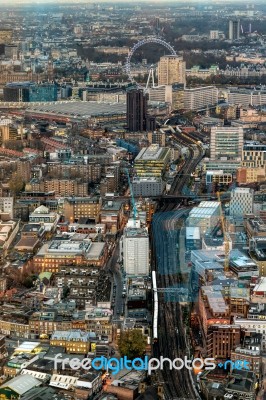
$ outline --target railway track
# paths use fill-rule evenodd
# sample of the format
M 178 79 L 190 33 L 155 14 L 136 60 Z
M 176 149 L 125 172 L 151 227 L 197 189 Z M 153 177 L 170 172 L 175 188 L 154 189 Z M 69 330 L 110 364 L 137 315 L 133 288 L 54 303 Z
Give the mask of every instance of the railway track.
M 167 288 L 175 286 L 179 283 L 180 277 L 179 259 L 175 244 L 177 243 L 179 230 L 175 228 L 178 224 L 178 221 L 183 218 L 187 210 L 183 209 L 175 211 L 168 211 L 168 207 L 163 207 L 164 211 L 154 215 L 153 226 L 154 247 L 156 250 L 156 257 L 157 271 L 158 287 L 163 288 Z M 185 337 L 185 333 L 182 324 L 182 311 L 179 302 L 168 301 L 160 292 L 159 296 L 158 335 L 158 342 L 155 348 L 154 357 L 162 356 L 173 360 L 176 358 L 184 359 L 187 354 L 187 347 Z M 199 399 L 195 387 L 194 383 L 188 370 L 184 368 L 177 370 L 169 370 L 166 362 L 166 367 L 159 372 L 160 378 L 164 383 L 165 399 L 172 400 L 180 398 L 188 400 Z
M 175 178 L 170 191 L 169 195 L 176 195 L 181 193 L 182 189 L 185 184 L 188 177 L 195 169 L 198 164 L 202 158 L 204 154 L 203 150 L 201 146 L 195 144 L 195 140 L 189 136 L 184 134 L 181 136 L 176 134 L 174 137 L 178 143 L 188 147 L 189 151 L 189 156 L 188 158 Z

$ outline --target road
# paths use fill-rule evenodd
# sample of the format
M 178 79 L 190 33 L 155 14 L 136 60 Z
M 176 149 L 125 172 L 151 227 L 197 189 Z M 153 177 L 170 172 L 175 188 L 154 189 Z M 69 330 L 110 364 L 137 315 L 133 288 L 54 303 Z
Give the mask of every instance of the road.
M 157 274 L 158 284 L 159 288 L 167 288 L 182 284 L 182 268 L 180 266 L 179 247 L 175 246 L 180 243 L 179 236 L 188 210 L 184 208 L 173 211 L 159 212 L 154 215 L 152 226 L 152 232 Z M 185 355 L 189 356 L 189 352 L 182 320 L 182 309 L 177 297 L 173 299 L 166 294 L 160 294 L 159 301 L 158 343 L 159 344 L 154 346 L 154 357 L 163 356 L 171 359 L 180 358 L 184 359 Z M 178 398 L 193 400 L 199 398 L 195 388 L 194 382 L 189 370 L 184 368 L 179 370 L 170 370 L 166 368 L 161 371 L 161 377 L 164 382 L 165 400 L 171 400 Z
M 120 319 L 123 313 L 123 308 L 124 300 L 122 297 L 123 284 L 122 280 L 122 275 L 118 261 L 119 257 L 119 239 L 117 239 L 113 253 L 108 262 L 106 266 L 106 270 L 108 270 L 112 273 L 113 277 L 113 286 L 111 294 L 111 299 L 113 298 L 113 294 L 115 294 L 114 314 L 113 312 L 114 319 Z

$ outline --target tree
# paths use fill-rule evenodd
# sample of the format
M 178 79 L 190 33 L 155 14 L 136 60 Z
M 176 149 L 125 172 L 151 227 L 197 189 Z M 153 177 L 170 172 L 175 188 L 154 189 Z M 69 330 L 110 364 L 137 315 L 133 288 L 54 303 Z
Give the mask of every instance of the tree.
M 70 293 L 70 288 L 68 286 L 64 286 L 63 289 L 63 296 L 62 296 L 64 300 L 67 298 Z
M 24 287 L 25 286 L 27 288 L 32 288 L 34 286 L 33 282 L 33 278 L 32 276 L 28 276 L 22 283 Z
M 118 345 L 121 356 L 126 356 L 131 360 L 138 357 L 142 357 L 145 351 L 146 345 L 147 342 L 145 337 L 140 330 L 134 329 L 133 330 L 129 330 L 121 333 L 121 334 Z
M 11 178 L 9 182 L 9 187 L 14 196 L 15 196 L 20 192 L 23 190 L 25 184 L 23 180 L 22 176 L 18 175 L 17 173 L 13 173 Z

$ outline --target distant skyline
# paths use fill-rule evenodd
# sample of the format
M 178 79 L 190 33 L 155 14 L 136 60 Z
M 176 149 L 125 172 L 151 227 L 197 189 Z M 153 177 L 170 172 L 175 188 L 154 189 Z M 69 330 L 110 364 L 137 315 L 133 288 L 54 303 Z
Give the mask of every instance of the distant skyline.
M 55 4 L 84 3 L 108 3 L 112 4 L 121 3 L 127 3 L 126 0 L 87 0 L 11 0 L 12 2 L 10 5 L 10 0 L 0 0 L 0 6 L 3 5 L 11 6 L 16 5 L 36 5 L 40 4 L 41 5 L 49 3 L 50 4 Z M 264 0 L 251 1 L 249 0 L 132 0 L 129 4 L 136 3 L 179 3 L 184 4 L 189 3 L 193 4 L 198 3 L 208 4 L 212 5 L 226 3 L 230 3 L 232 4 L 237 3 L 264 4 Z

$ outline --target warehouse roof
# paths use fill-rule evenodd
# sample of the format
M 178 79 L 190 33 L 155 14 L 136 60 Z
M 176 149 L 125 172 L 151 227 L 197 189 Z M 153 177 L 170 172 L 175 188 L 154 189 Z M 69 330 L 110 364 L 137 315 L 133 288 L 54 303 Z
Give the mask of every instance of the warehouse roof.
M 17 376 L 4 384 L 0 388 L 9 388 L 20 395 L 20 396 L 27 392 L 31 389 L 35 387 L 40 385 L 42 383 L 38 380 L 30 375 L 26 374 L 25 375 L 21 375 Z

